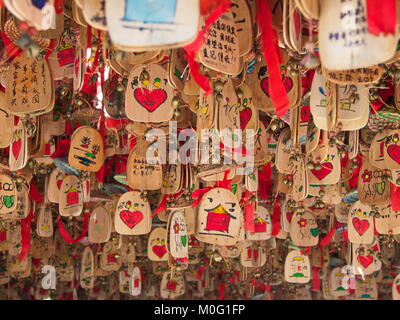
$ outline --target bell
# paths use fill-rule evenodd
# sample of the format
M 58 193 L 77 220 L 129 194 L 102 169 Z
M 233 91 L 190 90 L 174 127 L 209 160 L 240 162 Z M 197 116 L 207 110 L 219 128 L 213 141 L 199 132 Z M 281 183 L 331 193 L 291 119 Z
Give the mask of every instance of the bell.
M 180 110 L 179 109 L 175 109 L 174 114 L 175 117 L 179 117 L 181 114 Z
M 307 167 L 309 170 L 313 170 L 315 166 L 313 162 L 312 163 L 311 161 L 307 163 Z
M 37 43 L 33 42 L 28 46 L 28 52 L 27 50 L 28 55 L 32 58 L 39 58 L 40 51 L 40 49 Z M 41 59 L 37 59 L 39 60 Z
M 278 128 L 278 124 L 275 122 L 274 121 L 271 125 L 271 127 L 270 127 L 272 131 L 276 131 Z
M 217 94 L 216 95 L 216 99 L 218 102 L 222 102 L 223 100 L 223 95 L 219 93 Z
M 26 48 L 33 42 L 31 38 L 28 34 L 24 33 L 23 33 L 20 37 L 17 42 L 18 47 L 25 48 Z
M 119 92 L 124 92 L 125 88 L 123 84 L 124 83 L 118 82 L 117 87 L 116 85 L 116 90 Z
M 315 164 L 314 168 L 317 170 L 321 170 L 322 168 L 322 167 L 320 163 L 316 163 L 318 164 Z
M 219 91 L 218 92 L 222 91 L 224 85 L 222 81 L 219 80 L 215 82 L 215 86 L 214 87 L 215 91 Z

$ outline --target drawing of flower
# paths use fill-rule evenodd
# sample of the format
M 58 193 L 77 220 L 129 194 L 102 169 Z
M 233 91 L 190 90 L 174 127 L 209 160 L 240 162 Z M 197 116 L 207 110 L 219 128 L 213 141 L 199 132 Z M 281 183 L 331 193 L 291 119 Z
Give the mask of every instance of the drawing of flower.
M 372 177 L 372 172 L 366 169 L 365 171 L 364 169 L 364 172 L 361 177 L 362 177 L 363 183 L 367 183 L 367 182 L 369 183 L 371 181 Z
M 301 228 L 305 228 L 307 225 L 307 220 L 303 218 L 301 218 L 298 222 L 299 227 Z

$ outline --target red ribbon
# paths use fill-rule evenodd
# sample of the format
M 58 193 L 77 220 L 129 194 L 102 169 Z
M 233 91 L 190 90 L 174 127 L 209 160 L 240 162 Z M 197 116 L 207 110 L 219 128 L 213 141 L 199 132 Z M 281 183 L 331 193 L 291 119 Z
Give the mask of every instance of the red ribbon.
M 182 190 L 174 194 L 167 194 L 163 196 L 162 200 L 159 205 L 154 211 L 152 215 L 152 218 L 159 213 L 164 211 L 168 208 L 166 206 L 168 201 L 167 200 L 168 198 L 172 198 L 176 199 L 183 194 L 184 190 Z
M 366 0 L 367 23 L 368 27 L 368 32 L 372 34 L 377 36 L 381 33 L 388 34 L 395 34 L 397 26 L 397 0 Z
M 257 21 L 260 31 L 260 36 L 264 58 L 267 66 L 269 76 L 268 77 L 268 82 L 270 90 L 270 96 L 275 108 L 275 112 L 277 116 L 282 117 L 288 112 L 289 101 L 286 90 L 283 84 L 281 74 L 280 65 L 281 61 L 280 50 L 278 44 L 278 36 L 276 30 L 273 29 L 272 24 L 272 15 L 267 0 L 256 0 L 257 4 Z
M 219 181 L 215 183 L 214 187 L 207 187 L 193 191 L 191 195 L 192 199 L 197 199 L 192 203 L 192 207 L 197 207 L 200 202 L 205 193 L 206 193 L 212 189 L 217 188 L 224 188 L 229 190 L 232 191 L 232 187 L 231 182 L 233 180 L 228 180 L 227 178 L 229 174 L 230 170 L 226 170 L 228 171 L 225 171 L 223 180 Z
M 400 187 L 399 187 L 396 185 L 391 183 L 391 206 L 393 211 L 400 211 Z
M 29 194 L 29 198 L 33 201 L 37 203 L 39 203 L 43 202 L 44 198 L 40 193 L 38 190 L 36 186 L 32 181 L 30 184 Z
M 218 287 L 218 291 L 219 295 L 218 296 L 218 300 L 224 300 L 225 294 L 225 283 L 223 282 L 222 281 Z
M 258 196 L 259 196 L 261 200 L 266 200 L 271 188 L 271 183 L 272 169 L 271 164 L 267 163 L 263 168 L 263 169 L 258 171 Z
M 57 14 L 61 14 L 63 13 L 64 1 L 65 0 L 54 0 L 54 5 L 55 11 Z
M 320 291 L 321 287 L 321 285 L 319 273 L 319 268 L 317 267 L 313 267 L 312 276 L 312 286 L 311 290 L 314 291 Z
M 64 140 L 58 140 L 57 143 L 55 152 L 50 156 L 52 159 L 57 158 L 63 158 L 67 156 L 70 148 L 71 140 L 67 139 L 62 139 Z
M 186 51 L 185 58 L 189 64 L 190 72 L 192 77 L 203 91 L 205 91 L 207 95 L 212 93 L 212 89 L 210 85 L 209 79 L 204 75 L 200 73 L 200 69 L 199 65 L 195 60 L 196 55 L 205 40 L 205 35 L 207 30 L 213 23 L 217 21 L 220 16 L 224 13 L 229 10 L 231 4 L 231 0 L 225 0 L 216 8 L 215 8 L 207 18 L 205 22 L 205 26 L 198 33 L 195 40 L 191 43 L 182 48 Z
M 200 266 L 197 271 L 196 279 L 199 280 L 201 280 L 203 278 L 204 272 L 206 268 L 205 266 Z
M 255 207 L 254 206 L 250 201 L 250 200 L 252 193 L 247 190 L 246 190 L 242 199 L 244 203 L 244 214 L 245 226 L 245 230 L 249 232 L 255 232 L 254 215 L 254 211 Z
M 10 39 L 8 37 L 5 32 L 2 32 L 1 35 L 4 46 L 7 54 L 9 58 L 13 58 L 19 56 L 22 52 L 22 50 L 14 45 Z
M 88 229 L 90 214 L 90 212 L 85 212 L 84 215 L 84 220 L 83 224 L 82 233 L 75 239 L 73 239 L 65 228 L 63 224 L 62 220 L 60 216 L 58 218 L 58 226 L 60 234 L 67 243 L 74 244 L 80 241 L 86 236 Z
M 344 229 L 345 225 L 344 223 L 338 222 L 334 225 L 334 226 L 328 233 L 320 242 L 319 245 L 320 247 L 324 247 L 330 244 L 335 231 L 339 228 L 343 228 L 343 236 L 345 241 L 347 242 L 348 240 L 348 235 L 346 230 Z
M 272 223 L 272 236 L 276 236 L 279 234 L 281 227 L 281 223 L 280 219 L 281 213 L 280 200 L 280 196 L 278 195 L 275 200 L 272 218 L 271 217 Z
M 19 261 L 23 261 L 27 256 L 29 252 L 31 244 L 30 237 L 31 226 L 31 222 L 34 217 L 33 212 L 33 207 L 31 206 L 29 215 L 25 218 L 21 220 L 21 250 L 18 257 Z

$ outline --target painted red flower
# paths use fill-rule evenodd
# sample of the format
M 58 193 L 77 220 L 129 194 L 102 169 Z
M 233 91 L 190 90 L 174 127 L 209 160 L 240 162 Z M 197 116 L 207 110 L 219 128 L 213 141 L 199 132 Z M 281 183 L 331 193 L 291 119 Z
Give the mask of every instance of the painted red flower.
M 307 225 L 307 220 L 303 218 L 301 218 L 298 222 L 299 227 L 301 228 L 305 228 Z
M 367 182 L 369 183 L 371 181 L 372 177 L 372 172 L 373 171 L 365 170 L 364 171 L 361 177 L 362 177 L 363 183 L 367 183 Z

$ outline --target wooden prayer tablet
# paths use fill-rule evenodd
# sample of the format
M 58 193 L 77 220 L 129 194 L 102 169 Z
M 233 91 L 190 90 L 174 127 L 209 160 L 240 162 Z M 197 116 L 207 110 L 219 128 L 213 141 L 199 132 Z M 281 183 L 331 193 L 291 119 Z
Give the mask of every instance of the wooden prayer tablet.
M 94 284 L 95 277 L 94 276 L 94 255 L 92 250 L 90 247 L 86 247 L 83 252 L 82 257 L 80 273 L 80 286 L 84 289 L 89 289 L 93 288 Z
M 220 245 L 234 245 L 238 239 L 241 225 L 242 223 L 242 211 L 235 196 L 229 190 L 222 188 L 214 188 L 207 192 L 203 197 L 200 203 L 197 216 L 196 237 L 199 240 L 208 243 Z
M 357 244 L 352 244 L 352 264 L 355 270 L 355 274 L 364 275 L 369 275 L 376 271 L 380 270 L 382 266 L 382 261 L 378 257 L 380 250 L 379 241 L 374 241 L 371 245 Z
M 188 238 L 186 225 L 185 218 L 183 210 L 178 210 L 170 213 L 167 228 L 168 235 L 167 248 L 168 252 L 176 259 L 188 259 Z
M 68 156 L 68 161 L 71 166 L 79 170 L 87 171 L 91 172 L 95 172 L 99 171 L 104 161 L 104 143 L 102 138 L 99 132 L 93 128 L 88 126 L 82 126 L 75 131 L 71 139 L 71 143 L 70 150 Z
M 366 5 L 366 0 L 358 1 L 354 0 L 343 2 L 340 0 L 321 0 L 320 5 L 319 28 L 318 38 L 321 62 L 327 68 L 333 70 L 342 70 L 369 67 L 382 63 L 391 58 L 394 54 L 397 48 L 397 42 L 398 38 L 397 34 L 393 35 L 382 35 L 376 36 L 367 32 Z M 359 19 L 354 19 L 355 13 L 359 11 Z M 343 12 L 348 12 L 344 16 Z
M 271 237 L 272 231 L 272 227 L 271 216 L 269 212 L 266 208 L 261 206 L 257 206 L 257 210 L 255 210 L 254 217 L 254 232 L 248 232 L 247 235 L 247 239 L 254 241 L 261 240 L 267 240 Z
M 18 203 L 17 202 L 17 189 L 15 183 L 12 178 L 8 175 L 4 174 L 0 174 L 0 186 L 1 184 L 0 193 L 0 214 L 4 214 L 13 212 L 16 208 Z
M 125 96 L 125 111 L 128 118 L 134 121 L 149 122 L 159 122 L 168 121 L 172 118 L 174 110 L 172 106 L 173 92 L 172 88 L 168 82 L 168 73 L 164 68 L 156 64 L 151 64 L 147 65 L 139 66 L 131 70 L 128 80 Z
M 285 267 L 284 271 L 285 281 L 291 283 L 308 283 L 311 279 L 310 261 L 307 255 L 303 255 L 299 250 L 292 250 L 287 254 L 285 262 Z
M 26 126 L 21 118 L 14 118 L 13 132 L 12 137 L 12 142 L 10 146 L 9 159 L 9 167 L 11 171 L 16 171 L 22 169 L 26 165 L 28 156 L 28 139 L 26 130 Z
M 52 211 L 51 209 L 45 206 L 42 206 L 39 210 L 39 214 L 37 220 L 36 230 L 37 234 L 41 237 L 51 237 L 53 236 L 54 228 L 53 222 Z
M 148 258 L 152 261 L 168 261 L 168 253 L 166 248 L 167 234 L 167 230 L 164 228 L 158 227 L 160 228 L 155 228 L 150 234 L 148 241 L 148 245 L 147 252 Z
M 241 72 L 240 55 L 240 49 L 238 33 L 236 31 L 235 19 L 234 18 L 231 11 L 229 11 L 221 16 L 210 28 L 208 32 L 210 38 L 202 47 L 199 51 L 199 59 L 202 64 L 209 68 L 226 74 L 235 76 Z M 214 41 L 216 45 L 212 45 Z
M 52 101 L 53 88 L 52 79 L 48 65 L 45 59 L 37 60 L 29 57 L 25 54 L 22 54 L 13 60 L 7 73 L 6 96 L 6 102 L 7 110 L 16 115 L 41 114 L 45 112 Z
M 112 42 L 117 46 L 121 48 L 132 49 L 145 49 L 165 47 L 176 47 L 188 43 L 194 39 L 197 32 L 199 20 L 199 10 L 200 8 L 198 0 L 169 0 L 158 3 L 148 0 L 106 0 L 106 16 L 109 33 Z
M 318 244 L 319 236 L 319 230 L 317 222 L 315 217 L 310 211 L 306 211 L 303 213 L 297 212 L 293 214 L 291 221 L 290 234 L 293 244 L 300 247 L 310 247 L 314 246 Z
M 78 177 L 74 176 L 68 176 L 64 178 L 64 179 L 61 185 L 59 193 L 59 212 L 61 216 L 78 216 L 82 213 L 83 207 L 83 190 L 81 182 Z
M 181 273 L 175 273 L 165 272 L 162 278 L 162 280 L 160 286 L 160 294 L 162 298 L 167 299 L 174 299 L 184 294 L 185 290 L 185 282 L 183 277 Z
M 111 233 L 111 226 L 112 222 L 110 213 L 106 209 L 102 207 L 97 207 L 92 211 L 89 222 L 88 235 L 88 240 L 93 243 L 104 243 L 108 241 L 110 237 Z
M 361 203 L 360 201 L 357 201 L 352 207 L 349 213 L 348 218 L 348 235 L 349 241 L 355 244 L 372 244 L 374 237 L 374 218 L 371 214 L 371 208 L 369 205 Z
M 119 234 L 128 235 L 141 235 L 149 233 L 151 229 L 151 214 L 150 205 L 147 198 L 139 192 L 135 191 L 131 191 L 124 194 L 119 198 L 114 218 L 114 223 L 115 229 Z
M 375 167 L 369 163 L 368 158 L 366 158 L 361 166 L 360 171 L 358 182 L 358 192 L 359 200 L 363 203 L 371 205 L 386 205 L 390 200 L 390 183 L 387 179 L 384 171 Z
M 141 294 L 142 286 L 142 282 L 140 269 L 138 267 L 134 267 L 132 271 L 131 272 L 129 283 L 129 294 L 132 296 L 138 296 Z
M 83 15 L 87 23 L 93 27 L 100 30 L 107 31 L 107 20 L 105 14 L 105 2 L 101 0 L 91 0 L 87 1 L 85 0 L 80 3 Z M 80 4 L 77 2 L 78 6 Z

